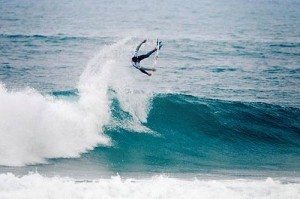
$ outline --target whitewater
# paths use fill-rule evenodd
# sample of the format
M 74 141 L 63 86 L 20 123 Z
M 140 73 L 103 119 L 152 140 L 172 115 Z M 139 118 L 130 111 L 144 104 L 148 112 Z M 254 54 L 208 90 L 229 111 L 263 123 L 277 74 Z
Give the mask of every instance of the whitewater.
M 291 198 L 298 198 L 300 185 L 298 184 L 286 184 L 269 178 L 265 180 L 245 180 L 241 179 L 233 180 L 207 180 L 195 179 L 189 180 L 170 178 L 163 176 L 155 176 L 149 179 L 123 179 L 119 176 L 114 176 L 109 179 L 99 179 L 88 182 L 82 181 L 78 181 L 67 178 L 54 177 L 50 178 L 46 178 L 38 174 L 30 174 L 19 178 L 11 174 L 0 174 L 0 194 L 1 198 L 64 198 L 127 198 L 204 198 Z

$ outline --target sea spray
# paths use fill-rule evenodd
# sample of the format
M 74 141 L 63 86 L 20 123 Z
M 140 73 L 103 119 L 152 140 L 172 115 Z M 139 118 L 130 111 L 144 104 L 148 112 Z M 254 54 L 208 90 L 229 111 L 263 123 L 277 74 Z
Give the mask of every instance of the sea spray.
M 90 60 L 84 72 L 81 76 L 78 88 L 80 92 L 85 93 L 88 91 L 103 93 L 109 90 L 114 91 L 102 96 L 108 96 L 112 99 L 117 99 L 123 111 L 127 112 L 131 117 L 131 119 L 126 121 L 122 121 L 122 125 L 134 130 L 143 131 L 151 131 L 141 124 L 147 122 L 148 113 L 151 107 L 151 100 L 153 96 L 154 90 L 153 86 L 149 82 L 147 77 L 146 77 L 130 65 L 131 52 L 135 49 L 136 41 L 130 37 L 122 40 L 110 46 L 103 48 L 94 58 Z M 104 87 L 103 83 L 106 84 L 106 90 L 100 92 L 98 88 Z M 98 73 L 102 72 L 105 71 L 100 80 Z M 91 103 L 85 103 L 93 107 Z M 100 99 L 99 95 L 95 100 Z M 85 97 L 90 95 L 81 95 Z M 93 87 L 97 89 L 96 91 Z

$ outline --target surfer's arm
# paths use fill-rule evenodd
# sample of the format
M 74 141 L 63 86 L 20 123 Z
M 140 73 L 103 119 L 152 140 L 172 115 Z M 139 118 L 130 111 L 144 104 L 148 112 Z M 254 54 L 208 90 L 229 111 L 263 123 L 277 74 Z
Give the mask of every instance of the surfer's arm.
M 140 48 L 142 45 L 142 44 L 146 43 L 147 40 L 146 39 L 142 41 L 136 48 L 136 52 L 138 52 Z

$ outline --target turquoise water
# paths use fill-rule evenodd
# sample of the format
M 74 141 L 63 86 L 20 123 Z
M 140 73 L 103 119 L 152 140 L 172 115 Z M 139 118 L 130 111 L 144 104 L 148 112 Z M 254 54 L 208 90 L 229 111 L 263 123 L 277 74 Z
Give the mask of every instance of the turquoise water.
M 182 176 L 212 175 L 217 179 L 226 176 L 274 176 L 287 177 L 289 183 L 299 176 L 300 160 L 300 96 L 299 92 L 300 78 L 300 2 L 291 0 L 283 1 L 238 0 L 200 1 L 117 1 L 6 1 L 0 0 L 0 172 L 26 175 L 29 170 L 48 176 L 56 175 L 89 179 L 120 174 L 133 177 L 163 174 Z M 157 36 L 164 44 L 156 67 L 157 71 L 152 77 L 148 77 L 131 67 L 130 59 L 135 46 L 146 37 L 148 41 L 141 49 L 141 54 L 153 49 Z M 142 62 L 143 66 L 152 66 L 153 57 Z

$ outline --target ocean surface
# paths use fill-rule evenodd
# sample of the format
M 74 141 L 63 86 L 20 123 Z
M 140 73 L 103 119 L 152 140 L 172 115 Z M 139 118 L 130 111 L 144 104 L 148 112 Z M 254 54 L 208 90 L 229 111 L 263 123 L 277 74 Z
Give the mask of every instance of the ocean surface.
M 150 1 L 142 0 L 106 1 L 44 0 L 40 1 L 26 0 L 0 0 L 0 198 L 224 198 L 299 198 L 300 192 L 300 2 L 296 0 L 200 0 L 174 1 L 170 0 Z M 131 66 L 130 62 L 134 49 L 145 38 L 148 42 L 141 47 L 140 53 L 146 53 L 155 47 L 156 37 L 164 42 L 156 65 L 153 56 L 141 62 L 144 67 L 154 67 L 158 70 L 149 78 Z

